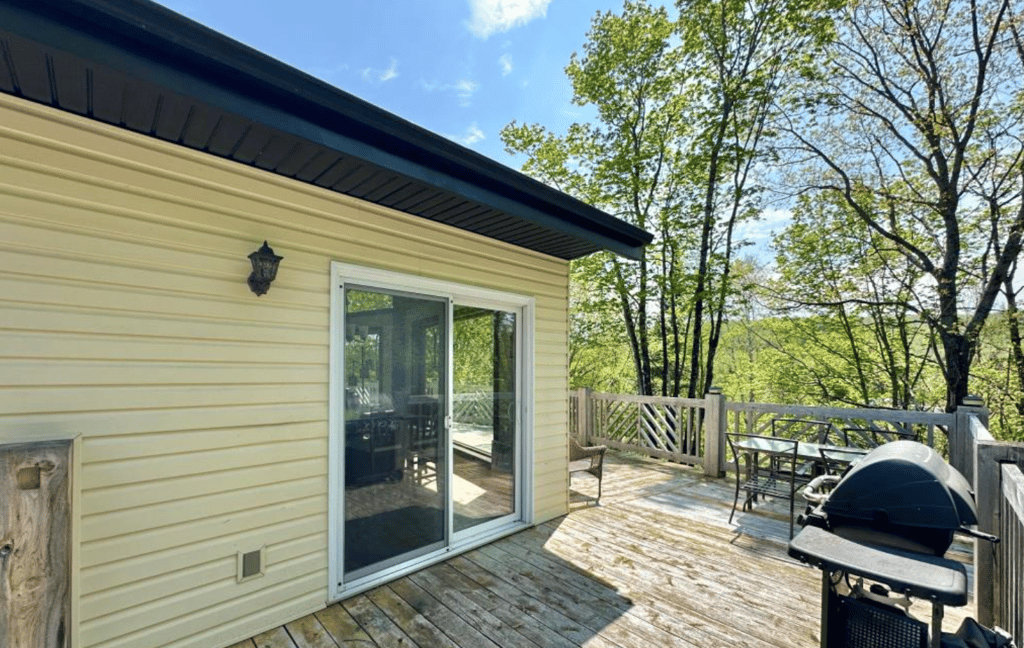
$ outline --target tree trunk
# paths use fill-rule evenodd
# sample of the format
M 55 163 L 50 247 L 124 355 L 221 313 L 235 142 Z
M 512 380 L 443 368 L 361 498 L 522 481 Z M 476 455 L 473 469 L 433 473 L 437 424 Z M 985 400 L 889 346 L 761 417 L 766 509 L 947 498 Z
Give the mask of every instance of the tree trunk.
M 1013 284 L 1013 271 L 1011 271 L 1004 280 L 1004 290 L 1007 302 L 1007 312 L 1011 351 L 1011 356 L 1018 382 L 1017 390 L 1018 396 L 1015 403 L 1019 415 L 1024 416 L 1024 345 L 1021 334 L 1019 320 L 1019 313 L 1016 302 L 1016 296 Z
M 954 412 L 968 394 L 969 373 L 976 343 L 972 343 L 967 337 L 961 334 L 944 330 L 939 333 L 944 352 L 946 387 L 946 412 Z

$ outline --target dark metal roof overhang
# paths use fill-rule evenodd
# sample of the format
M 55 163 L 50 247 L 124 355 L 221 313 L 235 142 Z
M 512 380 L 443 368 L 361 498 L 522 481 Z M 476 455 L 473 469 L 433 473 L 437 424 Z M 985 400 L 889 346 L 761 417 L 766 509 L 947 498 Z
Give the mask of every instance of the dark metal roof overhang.
M 566 260 L 604 249 L 634 259 L 653 237 L 640 229 L 316 79 L 147 0 L 0 0 L 0 91 L 45 104 L 479 234 Z

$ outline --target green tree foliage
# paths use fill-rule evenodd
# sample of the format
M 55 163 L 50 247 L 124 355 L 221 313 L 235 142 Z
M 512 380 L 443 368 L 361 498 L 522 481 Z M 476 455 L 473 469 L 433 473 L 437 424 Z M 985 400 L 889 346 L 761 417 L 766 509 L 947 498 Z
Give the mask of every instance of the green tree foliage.
M 636 264 L 602 253 L 574 263 L 573 280 L 587 290 L 575 294 L 574 310 L 586 313 L 573 335 L 614 316 L 622 322 L 639 394 L 694 395 L 710 387 L 725 312 L 737 287 L 732 275 L 735 252 L 742 245 L 735 233 L 737 225 L 759 213 L 761 188 L 757 165 L 765 159 L 765 131 L 784 72 L 806 65 L 828 26 L 819 17 L 823 5 L 802 0 L 680 0 L 678 21 L 672 20 L 664 8 L 654 8 L 643 2 L 626 2 L 621 12 L 596 15 L 581 54 L 574 54 L 565 70 L 573 86 L 575 103 L 597 109 L 595 123 L 571 125 L 565 134 L 555 134 L 538 124 L 509 124 L 501 134 L 508 151 L 528 157 L 523 169 L 543 181 L 655 233 L 656 239 Z M 574 350 L 595 338 L 573 338 Z
M 779 347 L 798 351 L 793 361 L 806 367 L 816 364 L 806 357 L 810 351 L 823 362 L 813 390 L 823 402 L 862 406 L 874 405 L 904 409 L 923 405 L 926 366 L 936 361 L 934 336 L 931 328 L 916 313 L 912 305 L 923 274 L 868 227 L 840 200 L 827 194 L 816 194 L 798 199 L 791 224 L 774 239 L 778 275 L 771 283 L 774 312 L 789 313 L 793 329 L 805 331 L 808 348 Z
M 808 76 L 799 99 L 789 103 L 788 122 L 783 128 L 802 164 L 794 182 L 834 203 L 842 203 L 861 223 L 860 229 L 887 258 L 900 255 L 905 263 L 879 266 L 885 273 L 882 296 L 872 302 L 904 309 L 929 326 L 938 342 L 936 356 L 946 384 L 945 408 L 952 412 L 968 393 L 968 376 L 977 356 L 982 330 L 1021 248 L 1024 212 L 1021 196 L 1023 151 L 1020 77 L 1024 70 L 1012 45 L 1011 0 L 977 3 L 972 0 L 853 0 L 836 12 L 836 38 L 829 44 L 818 71 Z
M 596 106 L 598 118 L 595 124 L 572 124 L 564 135 L 556 135 L 540 125 L 510 123 L 501 133 L 508 151 L 528 156 L 523 170 L 541 180 L 648 230 L 678 229 L 668 223 L 677 217 L 681 157 L 676 147 L 685 129 L 678 107 L 681 97 L 678 72 L 680 55 L 669 43 L 675 27 L 665 10 L 631 2 L 626 4 L 621 15 L 606 13 L 596 15 L 582 56 L 574 54 L 566 70 L 573 87 L 575 104 Z M 573 264 L 573 282 L 585 286 L 587 291 L 574 293 L 574 310 L 586 312 L 592 322 L 619 313 L 632 354 L 635 386 L 639 393 L 654 394 L 656 373 L 664 374 L 678 352 L 664 351 L 659 373 L 651 356 L 660 315 L 672 310 L 674 276 L 665 274 L 663 260 L 670 263 L 672 242 L 661 238 L 643 253 L 638 262 L 628 262 L 608 254 L 597 254 Z M 667 337 L 667 326 L 659 330 Z
M 453 348 L 454 355 L 457 360 L 453 365 L 454 373 L 453 377 L 455 394 L 481 390 L 489 390 L 494 379 L 494 344 L 493 311 L 457 305 L 454 307 Z

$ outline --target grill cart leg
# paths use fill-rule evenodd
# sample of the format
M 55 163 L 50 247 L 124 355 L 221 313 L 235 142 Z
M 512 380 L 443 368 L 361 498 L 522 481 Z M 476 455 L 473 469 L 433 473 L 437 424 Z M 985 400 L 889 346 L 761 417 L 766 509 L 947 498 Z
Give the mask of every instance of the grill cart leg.
M 942 603 L 932 601 L 932 612 L 931 633 L 930 648 L 941 648 L 942 622 L 944 614 L 944 607 Z
M 829 613 L 833 606 L 833 591 L 831 585 L 831 576 L 828 569 L 822 569 L 822 582 L 820 636 L 820 648 L 828 648 L 828 638 L 829 634 L 828 623 Z

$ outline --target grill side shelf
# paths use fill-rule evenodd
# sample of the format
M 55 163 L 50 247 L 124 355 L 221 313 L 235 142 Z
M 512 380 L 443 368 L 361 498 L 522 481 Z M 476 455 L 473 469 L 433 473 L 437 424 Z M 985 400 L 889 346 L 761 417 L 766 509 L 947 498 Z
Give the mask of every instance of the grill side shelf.
M 827 571 L 841 571 L 860 576 L 882 583 L 897 592 L 951 606 L 964 606 L 968 601 L 966 569 L 961 563 L 936 556 L 862 544 L 838 536 L 823 529 L 809 526 L 801 530 L 789 543 L 788 555 Z

